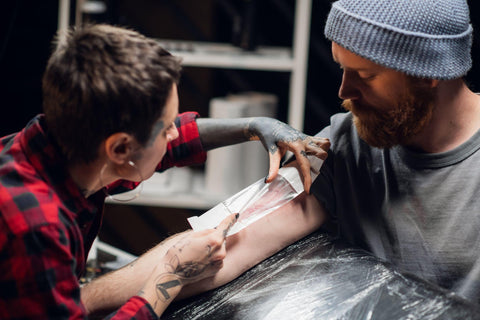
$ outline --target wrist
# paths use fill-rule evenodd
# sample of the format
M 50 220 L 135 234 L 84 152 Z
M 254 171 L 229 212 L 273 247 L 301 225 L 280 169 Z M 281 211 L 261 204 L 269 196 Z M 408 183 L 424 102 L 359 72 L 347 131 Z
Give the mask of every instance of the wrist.
M 183 287 L 183 285 L 181 281 L 177 275 L 170 273 L 165 273 L 153 277 L 149 279 L 144 287 L 138 294 L 138 296 L 143 297 L 150 304 L 157 315 L 160 316 L 163 312 L 168 306 L 177 296 L 180 292 Z
M 244 130 L 244 135 L 248 141 L 257 140 L 261 139 L 260 138 L 261 129 L 260 131 L 262 121 L 264 121 L 265 117 L 253 117 L 248 119 L 248 122 Z

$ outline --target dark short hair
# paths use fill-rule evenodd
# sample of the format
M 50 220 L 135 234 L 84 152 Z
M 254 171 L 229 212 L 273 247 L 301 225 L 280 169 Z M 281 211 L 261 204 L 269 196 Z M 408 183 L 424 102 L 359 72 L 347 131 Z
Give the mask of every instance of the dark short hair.
M 180 59 L 173 56 L 159 45 L 156 41 L 130 29 L 101 24 L 90 25 L 69 30 L 64 41 L 60 42 L 50 58 L 43 79 L 43 108 L 48 129 L 70 162 L 90 162 L 98 156 L 98 148 L 102 141 L 112 134 L 118 132 L 125 132 L 133 135 L 144 146 L 150 138 L 153 125 L 162 115 L 173 84 L 178 84 L 181 70 Z

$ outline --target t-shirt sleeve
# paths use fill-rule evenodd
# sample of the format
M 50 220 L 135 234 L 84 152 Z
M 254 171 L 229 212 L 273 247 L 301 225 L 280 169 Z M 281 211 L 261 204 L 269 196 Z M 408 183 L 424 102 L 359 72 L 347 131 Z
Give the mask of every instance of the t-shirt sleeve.
M 335 214 L 336 210 L 335 205 L 335 197 L 333 183 L 333 177 L 334 153 L 332 150 L 333 144 L 331 134 L 331 127 L 327 126 L 316 135 L 318 137 L 326 138 L 330 139 L 332 145 L 328 152 L 328 157 L 324 162 L 320 170 L 320 173 L 312 184 L 311 188 L 311 192 L 324 207 L 327 212 L 330 216 L 334 222 L 336 218 Z

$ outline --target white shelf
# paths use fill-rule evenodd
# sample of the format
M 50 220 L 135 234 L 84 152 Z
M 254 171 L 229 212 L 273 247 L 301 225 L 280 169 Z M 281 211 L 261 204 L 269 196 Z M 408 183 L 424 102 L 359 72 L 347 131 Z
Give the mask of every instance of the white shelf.
M 312 0 L 296 0 L 292 48 L 278 47 L 260 47 L 254 51 L 247 51 L 229 44 L 182 41 L 176 40 L 159 40 L 164 47 L 173 54 L 182 57 L 184 66 L 219 68 L 244 69 L 271 71 L 286 71 L 291 73 L 289 93 L 288 118 L 288 124 L 301 131 L 303 130 L 308 55 Z
M 220 198 L 215 198 L 210 195 L 204 194 L 205 195 L 200 194 L 190 193 L 165 194 L 159 193 L 158 195 L 144 194 L 143 193 L 137 198 L 128 202 L 118 202 L 114 200 L 107 199 L 106 202 L 110 204 L 122 204 L 146 206 L 175 208 L 204 210 L 206 211 L 210 209 L 220 202 L 221 202 Z
M 233 46 L 218 44 L 202 44 L 197 42 L 194 47 L 192 42 L 179 49 L 173 48 L 172 53 L 184 57 L 184 66 L 250 69 L 276 71 L 291 71 L 288 116 L 288 123 L 293 127 L 299 130 L 303 130 L 308 52 L 309 43 L 312 0 L 296 0 L 293 36 L 293 45 L 291 49 L 287 48 L 262 48 L 253 52 L 247 52 L 237 49 L 234 55 Z M 58 27 L 61 39 L 70 23 L 69 14 L 70 0 L 59 0 L 59 6 Z M 83 0 L 78 0 L 75 12 L 75 22 L 78 26 L 81 22 L 81 11 Z M 211 51 L 216 47 L 216 52 Z M 207 50 L 202 52 L 202 48 Z
M 149 179 L 143 182 L 142 190 L 136 199 L 126 202 L 122 202 L 107 198 L 106 202 L 110 204 L 124 204 L 146 206 L 166 207 L 192 209 L 205 210 L 209 210 L 220 202 L 228 198 L 230 194 L 213 194 L 205 190 L 205 180 L 204 173 L 187 168 L 172 168 L 163 173 L 156 173 Z M 134 190 L 128 193 L 122 194 L 122 196 L 128 197 L 135 194 L 138 190 Z
M 295 65 L 292 56 L 292 49 L 285 47 L 260 47 L 253 51 L 246 51 L 232 45 L 223 43 L 211 43 L 188 41 L 158 39 L 159 42 L 163 47 L 174 55 L 182 58 L 182 64 L 186 66 L 216 68 L 243 69 L 270 71 L 284 71 L 288 72 L 292 71 Z

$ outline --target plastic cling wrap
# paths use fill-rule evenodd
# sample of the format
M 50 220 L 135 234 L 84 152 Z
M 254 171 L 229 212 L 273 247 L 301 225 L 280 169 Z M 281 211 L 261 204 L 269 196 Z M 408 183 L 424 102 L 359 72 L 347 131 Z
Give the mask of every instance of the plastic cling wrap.
M 294 167 L 284 167 L 279 169 L 278 176 L 270 183 L 266 183 L 262 180 L 258 181 L 222 202 L 202 215 L 189 218 L 188 220 L 193 230 L 197 231 L 216 227 L 223 219 L 232 213 L 240 213 L 238 220 L 230 230 L 228 235 L 234 234 L 254 222 L 282 206 L 293 199 L 304 191 L 303 183 L 298 170 Z M 308 156 L 311 166 L 311 171 L 312 181 L 316 178 L 323 162 L 322 160 L 312 156 Z
M 401 273 L 391 265 L 376 258 L 362 250 L 353 248 L 321 231 L 317 231 L 268 258 L 228 284 L 216 289 L 171 305 L 161 318 L 165 320 L 183 319 L 192 320 L 349 320 L 475 320 L 480 318 L 478 306 L 436 286 L 410 275 Z

